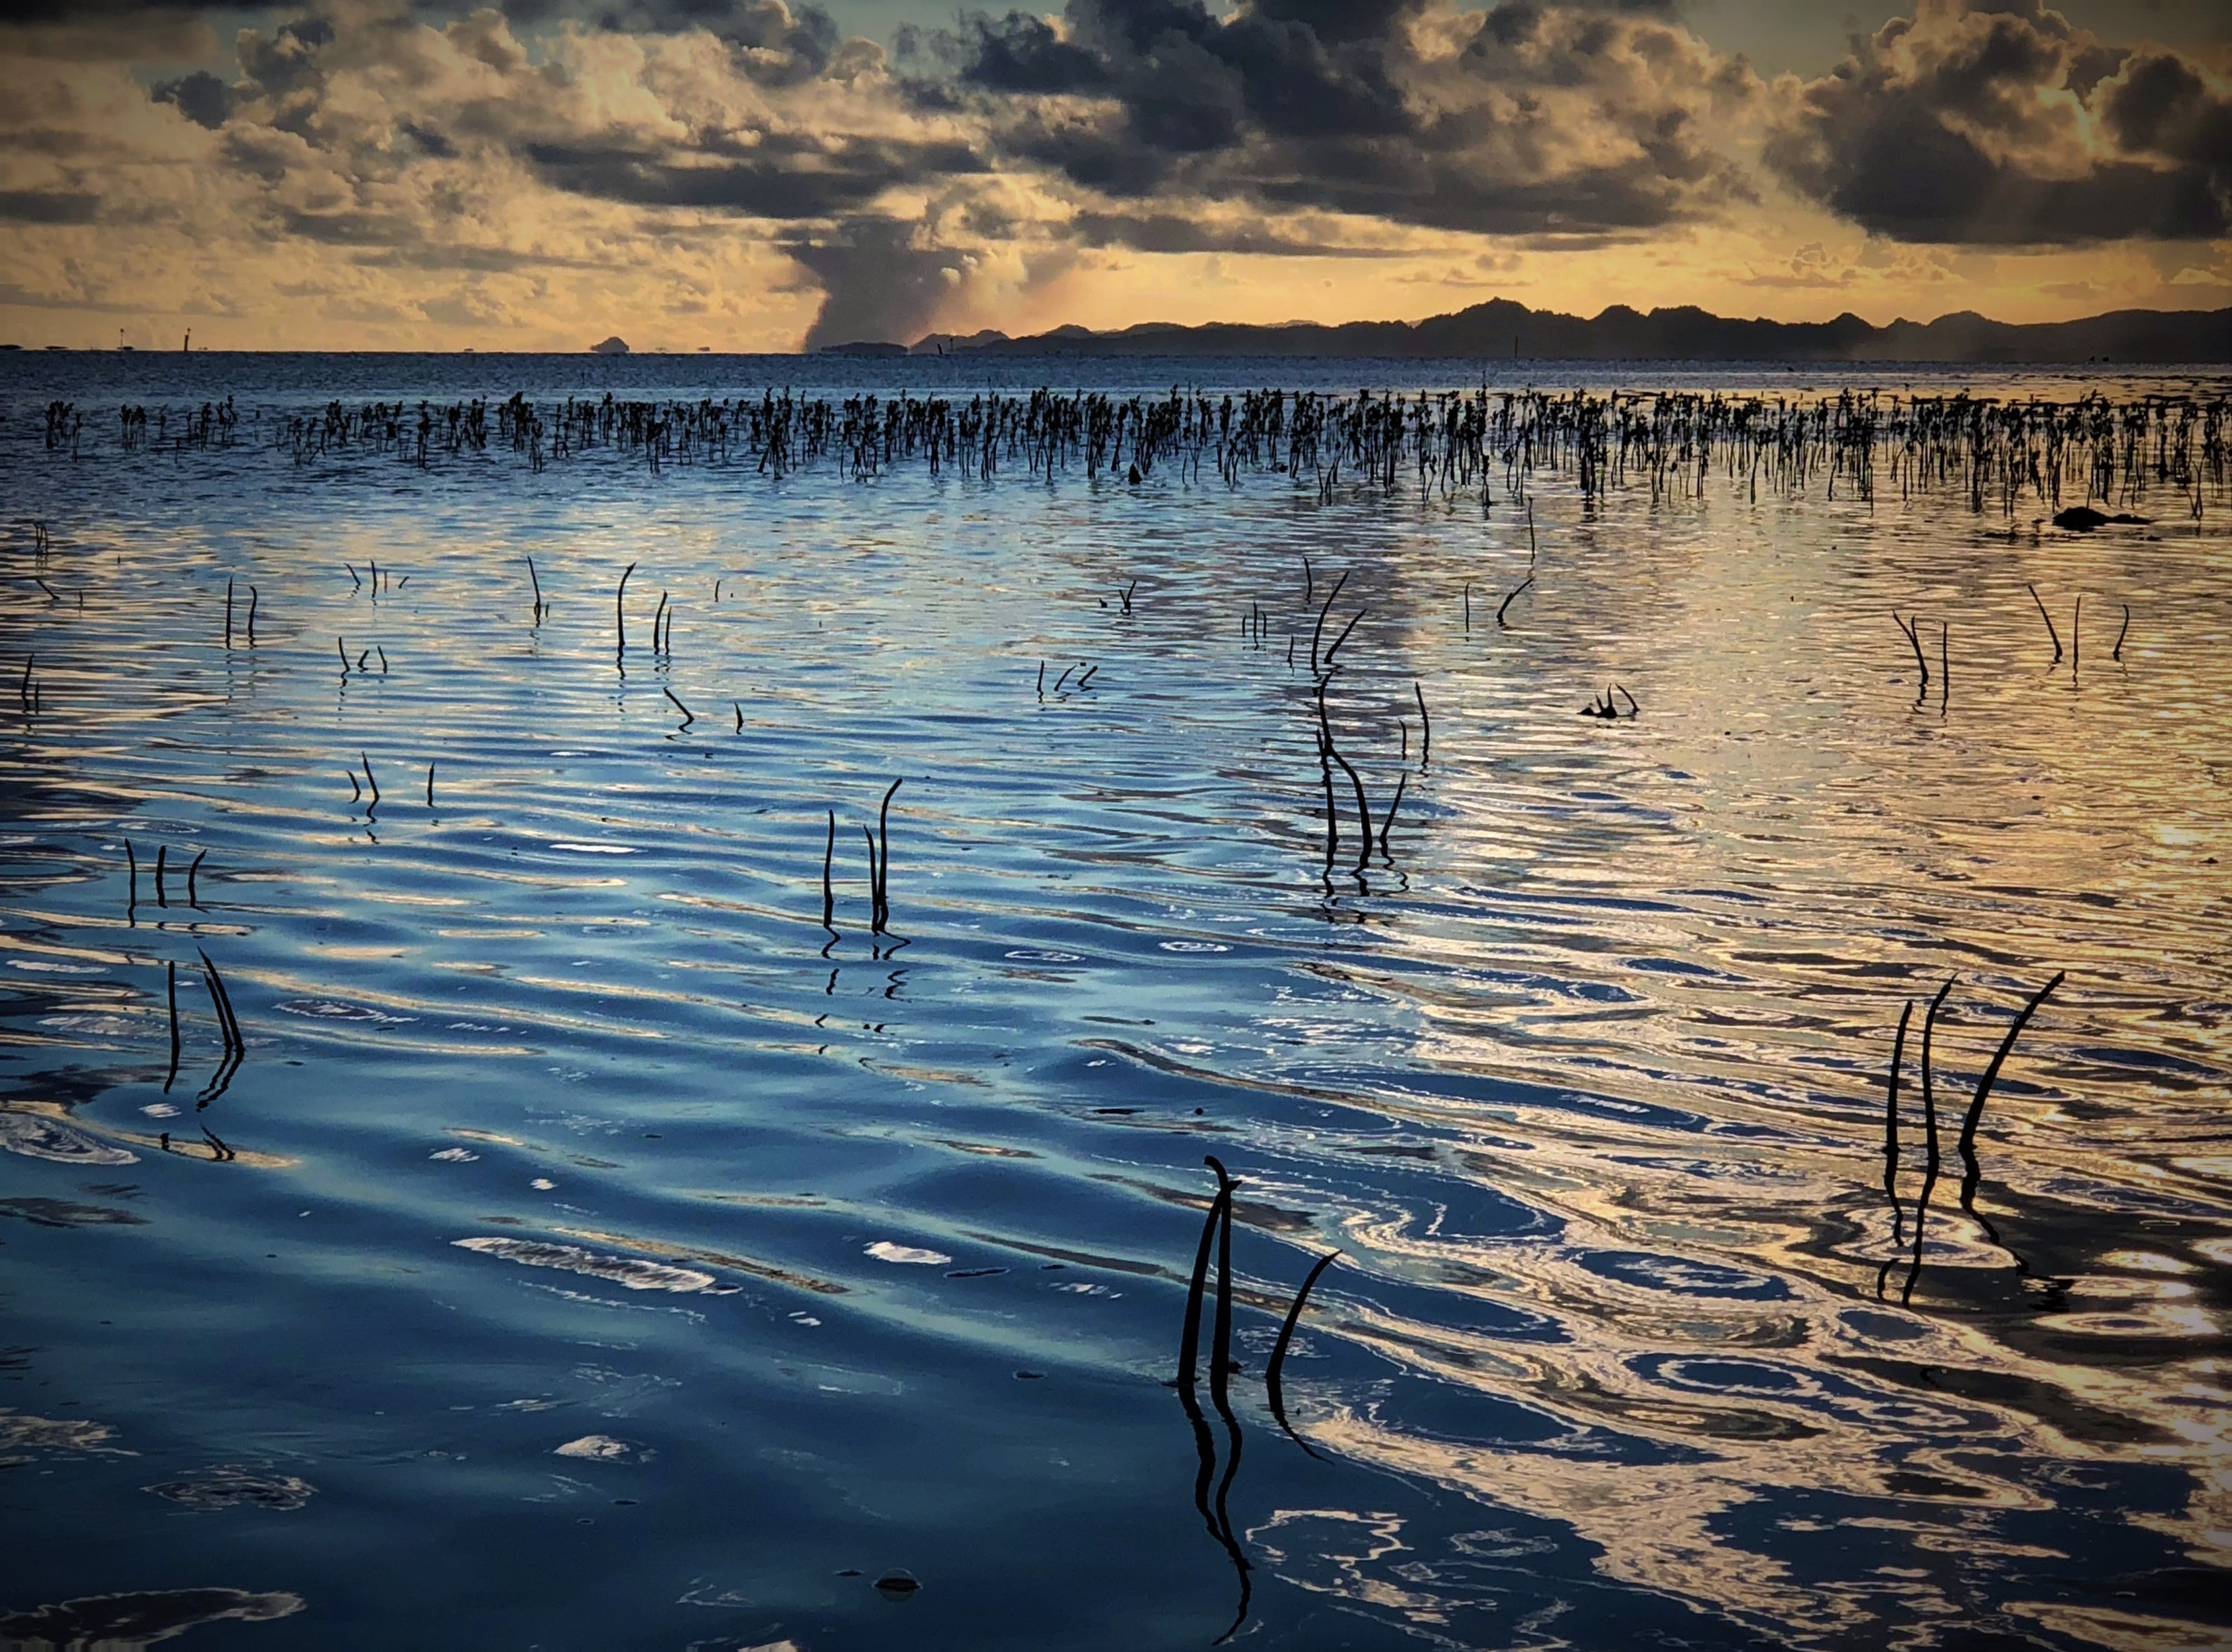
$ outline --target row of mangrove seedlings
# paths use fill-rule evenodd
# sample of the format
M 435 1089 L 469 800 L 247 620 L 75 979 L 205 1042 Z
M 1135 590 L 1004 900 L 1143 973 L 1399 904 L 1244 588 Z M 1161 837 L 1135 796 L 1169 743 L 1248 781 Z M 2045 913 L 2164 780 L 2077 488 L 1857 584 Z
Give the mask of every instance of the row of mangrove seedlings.
M 1271 388 L 1214 395 L 1173 387 L 1165 395 L 1056 392 L 820 396 L 768 389 L 757 397 L 659 400 L 619 398 L 345 403 L 250 413 L 267 444 L 302 464 L 348 455 L 388 456 L 420 468 L 507 449 L 533 470 L 604 451 L 658 471 L 671 464 L 736 467 L 777 478 L 824 464 L 863 480 L 909 463 L 983 481 L 1009 470 L 1047 480 L 1070 471 L 1143 483 L 1162 470 L 1190 483 L 1211 470 L 1230 487 L 1249 474 L 1284 475 L 1330 501 L 1342 486 L 1390 495 L 1411 486 L 1424 496 L 1524 497 L 1536 474 L 1567 476 L 1586 500 L 1628 485 L 1647 485 L 1653 498 L 1699 496 L 1716 476 L 1747 493 L 1796 496 L 1818 487 L 1869 502 L 1890 487 L 1903 499 L 1950 491 L 2012 519 L 2028 501 L 2059 513 L 2067 499 L 2125 505 L 2166 489 L 2195 517 L 2232 482 L 2232 398 L 2204 393 L 2060 400 L 1846 391 L 1814 398 L 1664 391 L 1646 393 L 1491 390 L 1337 394 Z M 120 410 L 120 452 L 233 446 L 243 416 L 230 396 L 171 412 L 131 405 Z M 83 418 L 73 403 L 47 408 L 47 448 L 84 457 Z

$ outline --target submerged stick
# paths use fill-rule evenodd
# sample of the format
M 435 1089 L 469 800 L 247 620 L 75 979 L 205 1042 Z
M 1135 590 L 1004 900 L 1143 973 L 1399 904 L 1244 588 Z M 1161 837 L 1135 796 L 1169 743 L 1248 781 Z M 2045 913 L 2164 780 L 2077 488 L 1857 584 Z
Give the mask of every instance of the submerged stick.
M 1904 1048 L 1913 1007 L 1912 1000 L 1905 1001 L 1898 1027 L 1888 1074 L 1885 1122 L 1885 1158 L 1884 1185 L 1887 1196 L 1897 1205 L 1896 1184 L 1898 1164 L 1898 1100 Z
M 247 637 L 250 646 L 254 647 L 256 642 L 256 629 L 259 597 L 257 586 L 250 585 L 250 605 L 247 619 Z
M 2077 598 L 2073 616 L 2073 630 L 2071 642 L 2072 672 L 2073 683 L 2079 671 L 2081 651 L 2081 624 L 2082 596 L 2081 592 Z
M 2041 1005 L 2064 981 L 2067 972 L 2059 972 L 2026 1003 L 2013 1022 L 1979 1082 L 1963 1123 L 1957 1145 L 1966 1168 L 1961 1197 L 1963 1209 L 1971 1208 L 1981 1170 L 1974 1152 L 1974 1138 L 1993 1085 L 2015 1043 Z
M 529 568 L 534 596 L 534 609 L 538 619 L 544 605 L 535 566 L 531 556 L 522 558 Z
M 1334 761 L 1339 764 L 1350 779 L 1355 793 L 1359 815 L 1359 830 L 1363 839 L 1356 870 L 1359 874 L 1366 870 L 1373 840 L 1373 830 L 1366 793 L 1358 773 L 1336 747 L 1333 746 L 1328 734 L 1327 748 Z
M 879 874 L 875 893 L 876 928 L 879 933 L 887 930 L 889 913 L 888 891 L 888 877 L 890 863 L 888 839 L 888 813 L 892 799 L 903 782 L 903 778 L 894 781 L 886 793 L 879 810 L 879 825 L 880 854 L 879 863 Z
M 211 997 L 218 1015 L 227 1051 L 244 1051 L 244 1042 L 226 989 L 214 963 L 204 949 L 197 949 L 204 962 Z
M 1940 665 L 1941 716 L 1944 714 L 1950 703 L 1950 622 L 1941 622 L 1941 662 Z
M 166 961 L 166 980 L 169 1018 L 170 1051 L 169 1069 L 163 1089 L 165 1093 L 168 1093 L 175 1081 L 181 1055 L 181 1043 L 177 999 L 176 960 Z
M 1496 622 L 1500 628 L 1506 628 L 1505 614 L 1512 602 L 1534 582 L 1534 577 L 1531 573 L 1522 582 L 1504 598 L 1496 612 Z
M 682 727 L 686 728 L 694 722 L 694 716 L 684 703 L 668 689 L 662 687 L 662 692 L 683 714 L 685 721 Z
M 1916 1206 L 1917 1223 L 1911 1260 L 1900 1299 L 1903 1306 L 1910 1302 L 1923 1266 L 1926 1219 L 1930 1198 L 1940 1173 L 1941 1158 L 1934 1096 L 1931 1057 L 1934 1022 L 1940 1007 L 1955 982 L 1950 977 L 1932 1001 L 1925 1017 L 1922 1056 L 1923 1092 L 1926 1156 L 1924 1177 Z
M 1920 675 L 1917 701 L 1925 694 L 1930 679 L 1930 674 L 1925 658 L 1919 644 L 1917 633 L 1918 616 L 1915 621 L 1902 620 L 1894 610 L 1891 616 L 1909 641 L 1916 657 Z
M 1422 688 L 1414 678 L 1414 696 L 1421 714 L 1422 733 L 1421 767 L 1429 761 L 1431 755 L 1431 722 L 1423 696 Z
M 1324 657 L 1324 666 L 1330 670 L 1335 655 L 1355 627 L 1371 612 L 1366 607 L 1352 619 Z
M 861 827 L 868 854 L 872 912 L 872 934 L 882 933 L 880 894 L 881 880 L 875 838 L 864 823 Z
M 2054 649 L 2054 661 L 2057 664 L 2063 655 L 2062 644 L 2050 616 L 2034 587 L 2027 582 L 2026 588 L 2033 596 L 2034 600 L 2048 631 Z
M 1219 1224 L 1217 1293 L 1210 1373 L 1212 1403 L 1222 1412 L 1229 1412 L 1228 1391 L 1229 1377 L 1234 1364 L 1230 1357 L 1232 1322 L 1231 1267 L 1230 1253 L 1231 1242 L 1232 1192 L 1238 1183 L 1228 1178 L 1222 1164 L 1210 1156 L 1204 1160 L 1220 1176 L 1223 1212 Z
M 1389 851 L 1389 836 L 1407 783 L 1407 774 L 1398 775 L 1398 784 L 1388 807 L 1379 832 L 1379 849 L 1383 858 L 1392 863 L 1392 856 Z
M 835 828 L 834 813 L 833 808 L 828 811 L 828 823 L 822 875 L 823 907 L 822 911 L 822 926 L 834 936 L 836 932 L 834 928 L 834 901 L 833 869 Z
M 1319 648 L 1324 627 L 1331 608 L 1347 577 L 1345 570 L 1335 583 L 1320 609 L 1314 629 L 1310 648 L 1311 668 L 1314 673 L 1319 668 Z
M 1285 1416 L 1282 1377 L 1283 1366 L 1295 1328 L 1312 1290 L 1325 1269 L 1341 1254 L 1337 1251 L 1327 1253 L 1312 1267 L 1291 1303 L 1276 1338 L 1266 1370 L 1267 1396 L 1270 1409 L 1283 1429 L 1308 1452 L 1311 1448 L 1294 1430 Z
M 434 807 L 434 784 L 436 764 L 432 760 L 429 762 L 426 786 L 426 804 L 430 809 Z
M 228 576 L 225 612 L 224 646 L 229 649 L 232 646 L 234 599 L 234 578 Z
M 2112 658 L 2120 664 L 2120 651 L 2128 633 L 2131 613 L 2129 605 L 2123 605 L 2123 622 L 2117 641 L 2112 652 Z

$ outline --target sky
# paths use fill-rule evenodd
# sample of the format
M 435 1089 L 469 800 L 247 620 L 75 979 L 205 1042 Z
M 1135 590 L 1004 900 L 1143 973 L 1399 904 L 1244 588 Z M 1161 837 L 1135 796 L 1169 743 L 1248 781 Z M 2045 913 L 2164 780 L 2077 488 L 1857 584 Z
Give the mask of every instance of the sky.
M 185 0 L 0 0 L 0 344 L 218 348 L 577 350 L 616 334 L 639 350 L 786 351 L 839 342 L 1158 322 L 1411 320 L 1498 298 L 1572 313 L 1691 303 L 1730 316 L 1927 320 L 1963 309 L 2022 322 L 2126 308 L 2232 308 L 2232 29 L 2220 0 L 1912 0 L 1866 10 L 1768 0 L 1080 0 L 1042 12 L 879 0 L 347 0 L 210 7 Z

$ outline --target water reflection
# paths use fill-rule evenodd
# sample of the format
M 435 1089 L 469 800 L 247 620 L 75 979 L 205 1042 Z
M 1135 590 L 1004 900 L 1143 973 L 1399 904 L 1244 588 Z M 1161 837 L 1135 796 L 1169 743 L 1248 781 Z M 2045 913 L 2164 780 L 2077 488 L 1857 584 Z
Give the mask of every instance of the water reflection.
M 1710 1645 L 1950 1643 L 1953 1625 L 2070 1647 L 2195 1634 L 2232 1524 L 2223 1427 L 2232 1168 L 2224 1153 L 2226 666 L 2217 520 L 2034 535 L 1918 483 L 1911 503 L 1702 483 L 1598 493 L 1538 469 L 1522 509 L 1407 489 L 1384 496 L 1264 479 L 739 476 L 717 465 L 388 468 L 363 455 L 296 466 L 256 447 L 50 459 L 9 421 L 0 479 L 55 529 L 34 565 L 86 602 L 0 606 L 0 653 L 33 658 L 0 753 L 0 1201 L 18 1293 L 9 1417 L 62 1428 L 79 1401 L 127 1463 L 18 1429 L 52 1477 L 17 1477 L 16 1623 L 140 1623 L 98 1602 L 178 1584 L 194 1612 L 285 1598 L 406 1642 L 424 1629 L 365 1584 L 363 1558 L 471 1553 L 522 1577 L 554 1567 L 569 1615 L 473 1632 L 702 1641 L 708 1612 L 736 1613 L 734 1644 L 884 1645 L 896 1609 L 924 1646 L 1632 1643 L 1638 1620 Z M 253 646 L 223 647 L 227 583 L 252 593 Z M 242 1491 L 198 1510 L 147 1487 Z M 1180 1312 L 1177 1428 L 1161 1380 Z

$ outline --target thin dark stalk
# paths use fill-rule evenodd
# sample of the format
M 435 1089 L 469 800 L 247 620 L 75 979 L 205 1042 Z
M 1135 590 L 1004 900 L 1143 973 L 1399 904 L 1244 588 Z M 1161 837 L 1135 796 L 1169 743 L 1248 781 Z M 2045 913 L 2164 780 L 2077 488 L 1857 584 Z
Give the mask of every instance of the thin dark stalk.
M 368 761 L 368 755 L 360 751 L 360 761 L 371 795 L 367 814 L 375 810 L 380 800 L 380 792 Z
M 2050 616 L 2034 586 L 2027 583 L 2026 589 L 2033 595 L 2034 600 L 2049 632 L 2054 649 L 2054 662 L 2058 663 L 2063 653 L 2062 644 Z
M 1904 1004 L 1895 1037 L 1893 1052 L 1888 1073 L 1885 1122 L 1885 1189 L 1896 1211 L 1898 1208 L 1896 1187 L 1898 1165 L 1898 1100 L 1904 1048 L 1913 1007 L 1911 999 Z
M 2073 628 L 2071 642 L 2071 652 L 2073 683 L 2076 680 L 2081 656 L 2081 625 L 2082 593 L 2076 599 L 2073 618 Z
M 1505 614 L 1512 601 L 1534 583 L 1534 577 L 1531 573 L 1522 582 L 1504 598 L 1496 612 L 1496 622 L 1500 628 L 1507 628 Z
M 1336 581 L 1325 603 L 1320 608 L 1313 633 L 1310 650 L 1311 668 L 1314 673 L 1319 668 L 1319 648 L 1329 612 L 1347 577 L 1345 571 Z
M 247 635 L 249 645 L 252 648 L 256 644 L 256 627 L 259 599 L 259 593 L 256 586 L 250 585 L 250 606 L 247 618 Z
M 861 828 L 868 852 L 872 910 L 872 933 L 879 934 L 882 932 L 880 905 L 881 878 L 875 838 L 864 823 Z
M 1367 867 L 1373 841 L 1373 830 L 1366 793 L 1357 772 L 1336 747 L 1333 746 L 1328 733 L 1327 748 L 1333 757 L 1351 780 L 1355 794 L 1359 814 L 1359 829 L 1362 838 L 1362 845 L 1355 870 L 1360 875 Z
M 2120 651 L 2128 633 L 2131 612 L 2129 605 L 2123 605 L 2123 621 L 2115 646 L 2112 651 L 2112 658 L 2120 664 Z
M 170 1064 L 163 1090 L 167 1095 L 175 1081 L 181 1054 L 181 1038 L 179 1027 L 177 996 L 176 962 L 166 960 L 166 979 L 169 1019 L 170 1048 Z
M 626 585 L 638 564 L 632 562 L 623 573 L 616 590 L 615 607 L 618 655 L 624 656 L 626 650 L 624 599 Z
M 2015 1018 L 1981 1079 L 1964 1118 L 1956 1145 L 1966 1167 L 1960 1202 L 1963 1210 L 1971 1208 L 1981 1170 L 1974 1150 L 1974 1138 L 1989 1094 L 2007 1056 L 2038 1008 L 2066 978 L 2066 972 L 2059 972 L 2026 1003 Z
M 154 878 L 159 907 L 167 908 L 165 878 L 167 845 L 159 845 L 158 858 L 155 865 Z
M 1337 809 L 1331 778 L 1330 748 L 1321 727 L 1318 742 L 1326 809 L 1327 834 L 1325 866 L 1327 873 L 1330 874 L 1338 847 Z
M 204 950 L 197 949 L 204 962 L 211 997 L 220 1020 L 222 1033 L 228 1050 L 244 1050 L 244 1043 L 229 996 L 216 967 Z
M 340 658 L 341 672 L 345 677 L 349 672 L 349 662 L 346 651 L 344 639 L 337 636 L 336 640 L 337 652 Z
M 834 936 L 834 897 L 833 870 L 835 827 L 834 807 L 828 811 L 828 823 L 822 878 L 823 906 L 822 912 L 822 926 Z
M 1925 1175 L 1916 1208 L 1917 1224 L 1911 1266 L 1902 1290 L 1901 1305 L 1910 1303 L 1923 1266 L 1927 1209 L 1940 1173 L 1941 1157 L 1934 1094 L 1932 1054 L 1935 1020 L 1955 981 L 1950 976 L 1933 999 L 1925 1015 L 1921 1066 L 1925 1138 Z
M 522 558 L 529 568 L 534 597 L 534 612 L 538 622 L 544 606 L 539 585 L 539 580 L 531 556 Z
M 436 762 L 430 760 L 426 785 L 426 805 L 431 810 L 434 806 L 434 786 Z
M 127 912 L 128 916 L 137 906 L 137 871 L 136 854 L 130 840 L 127 838 L 125 841 L 129 872 L 129 889 L 127 899 Z
M 1398 785 L 1389 804 L 1379 832 L 1379 850 L 1383 858 L 1392 864 L 1389 848 L 1390 839 L 1389 836 L 1407 784 L 1407 774 L 1398 776 Z
M 1916 657 L 1920 675 L 1917 702 L 1925 695 L 1930 678 L 1926 658 L 1919 645 L 1917 633 L 1918 618 L 1914 621 L 1902 620 L 1893 610 L 1892 617 L 1910 642 Z
M 1422 767 L 1431 761 L 1431 722 L 1420 685 L 1414 678 L 1414 696 L 1421 714 L 1422 726 L 1422 747 L 1420 761 Z
M 199 865 L 208 852 L 204 849 L 198 852 L 190 865 L 188 875 L 188 899 L 190 906 L 199 910 L 196 883 Z
M 1950 622 L 1941 622 L 1941 661 L 1939 676 L 1941 694 L 1941 716 L 1944 715 L 1950 704 Z
M 1228 1178 L 1222 1164 L 1212 1156 L 1204 1159 L 1220 1177 L 1223 1213 L 1218 1228 L 1217 1276 L 1210 1376 L 1212 1403 L 1221 1412 L 1228 1409 L 1229 1377 L 1233 1365 L 1230 1357 L 1232 1323 L 1231 1239 L 1233 1191 L 1238 1183 Z
M 234 579 L 229 575 L 228 581 L 225 612 L 224 646 L 229 650 L 232 645 L 234 599 Z
M 889 917 L 888 878 L 890 861 L 888 838 L 888 812 L 892 797 L 903 782 L 903 778 L 893 781 L 885 794 L 879 811 L 879 874 L 875 894 L 876 927 L 879 932 L 887 931 Z
M 681 726 L 685 729 L 695 721 L 694 716 L 684 703 L 668 689 L 662 687 L 662 692 L 683 714 L 685 721 Z
M 1463 627 L 1465 634 L 1470 635 L 1470 582 L 1463 587 Z
M 1327 669 L 1330 669 L 1340 647 L 1344 644 L 1355 627 L 1369 612 L 1369 608 L 1362 609 L 1347 625 L 1324 657 L 1324 664 Z
M 1196 1385 L 1202 1306 L 1212 1246 L 1231 1195 L 1223 1186 L 1212 1201 L 1202 1230 L 1192 1269 L 1180 1343 L 1177 1383 L 1182 1393 L 1191 1396 Z
M 1311 1269 L 1292 1302 L 1283 1321 L 1267 1365 L 1265 1380 L 1269 1409 L 1284 1431 L 1314 1457 L 1318 1454 L 1294 1432 L 1285 1414 L 1282 1379 L 1283 1364 L 1295 1329 L 1311 1291 L 1324 1271 L 1341 1254 L 1335 1250 L 1322 1256 Z
M 668 593 L 662 591 L 654 615 L 653 623 L 653 649 L 655 653 L 660 651 L 661 645 L 660 627 L 668 605 Z

